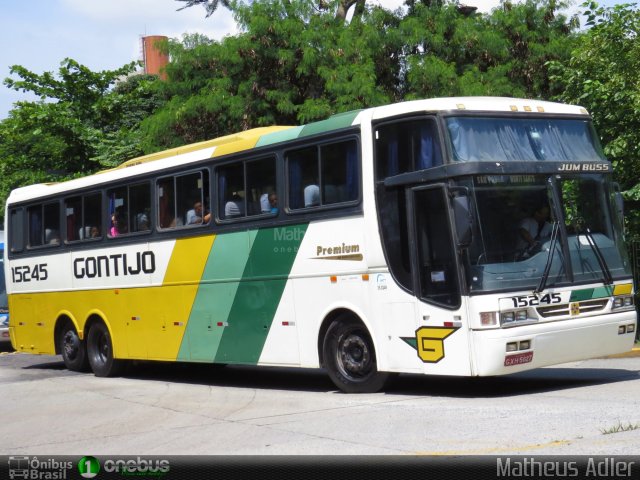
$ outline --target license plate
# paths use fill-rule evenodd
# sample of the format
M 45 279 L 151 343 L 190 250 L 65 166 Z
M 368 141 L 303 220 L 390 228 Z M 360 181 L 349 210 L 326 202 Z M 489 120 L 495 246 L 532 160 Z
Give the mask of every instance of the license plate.
M 510 366 L 519 365 L 531 362 L 533 358 L 533 352 L 532 351 L 528 352 L 525 352 L 507 356 L 505 357 L 504 366 Z

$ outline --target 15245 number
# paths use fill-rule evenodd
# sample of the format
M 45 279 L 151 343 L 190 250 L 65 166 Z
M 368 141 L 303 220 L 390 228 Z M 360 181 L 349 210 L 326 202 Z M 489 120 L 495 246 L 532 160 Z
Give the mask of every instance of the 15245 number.
M 563 300 L 559 293 L 549 293 L 551 294 L 546 294 L 541 297 L 539 297 L 536 295 L 520 296 L 511 298 L 514 308 L 519 308 L 531 306 L 537 306 L 543 304 L 554 304 L 559 303 Z
M 12 281 L 15 283 L 24 283 L 34 281 L 43 281 L 48 279 L 47 263 L 42 263 L 31 266 L 27 265 L 11 267 Z

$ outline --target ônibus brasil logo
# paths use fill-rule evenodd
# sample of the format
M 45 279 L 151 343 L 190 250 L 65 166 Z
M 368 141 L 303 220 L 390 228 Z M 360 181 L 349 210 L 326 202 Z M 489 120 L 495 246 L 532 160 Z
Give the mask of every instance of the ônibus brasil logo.
M 78 463 L 78 468 L 80 475 L 84 478 L 90 479 L 96 476 L 100 470 L 100 463 L 95 457 L 91 456 L 84 456 Z

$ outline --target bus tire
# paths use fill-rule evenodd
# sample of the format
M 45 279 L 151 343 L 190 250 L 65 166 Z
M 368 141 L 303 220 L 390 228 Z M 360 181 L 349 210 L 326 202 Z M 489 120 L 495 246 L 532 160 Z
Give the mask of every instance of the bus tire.
M 341 390 L 346 393 L 373 393 L 382 390 L 391 374 L 378 371 L 374 346 L 370 336 L 363 324 L 356 320 L 347 316 L 341 316 L 332 322 L 325 335 L 323 343 L 323 354 L 324 366 L 333 383 Z
M 90 369 L 86 348 L 86 343 L 80 339 L 73 323 L 69 321 L 65 321 L 60 331 L 58 338 L 58 346 L 65 365 L 68 370 L 80 372 L 88 372 Z
M 87 337 L 87 350 L 89 363 L 94 374 L 99 377 L 106 377 L 117 376 L 122 370 L 124 363 L 122 360 L 118 360 L 113 357 L 113 347 L 109 331 L 103 323 L 97 322 L 90 327 Z

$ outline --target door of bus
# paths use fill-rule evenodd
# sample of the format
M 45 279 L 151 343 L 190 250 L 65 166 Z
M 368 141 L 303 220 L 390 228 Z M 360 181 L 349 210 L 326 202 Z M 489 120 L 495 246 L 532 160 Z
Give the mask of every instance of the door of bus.
M 407 207 L 414 295 L 418 298 L 416 341 L 419 358 L 425 363 L 425 372 L 444 372 L 455 375 L 470 375 L 468 332 L 466 321 L 466 305 L 461 294 L 458 254 L 459 239 L 456 232 L 452 203 L 454 197 L 446 184 L 407 188 Z

